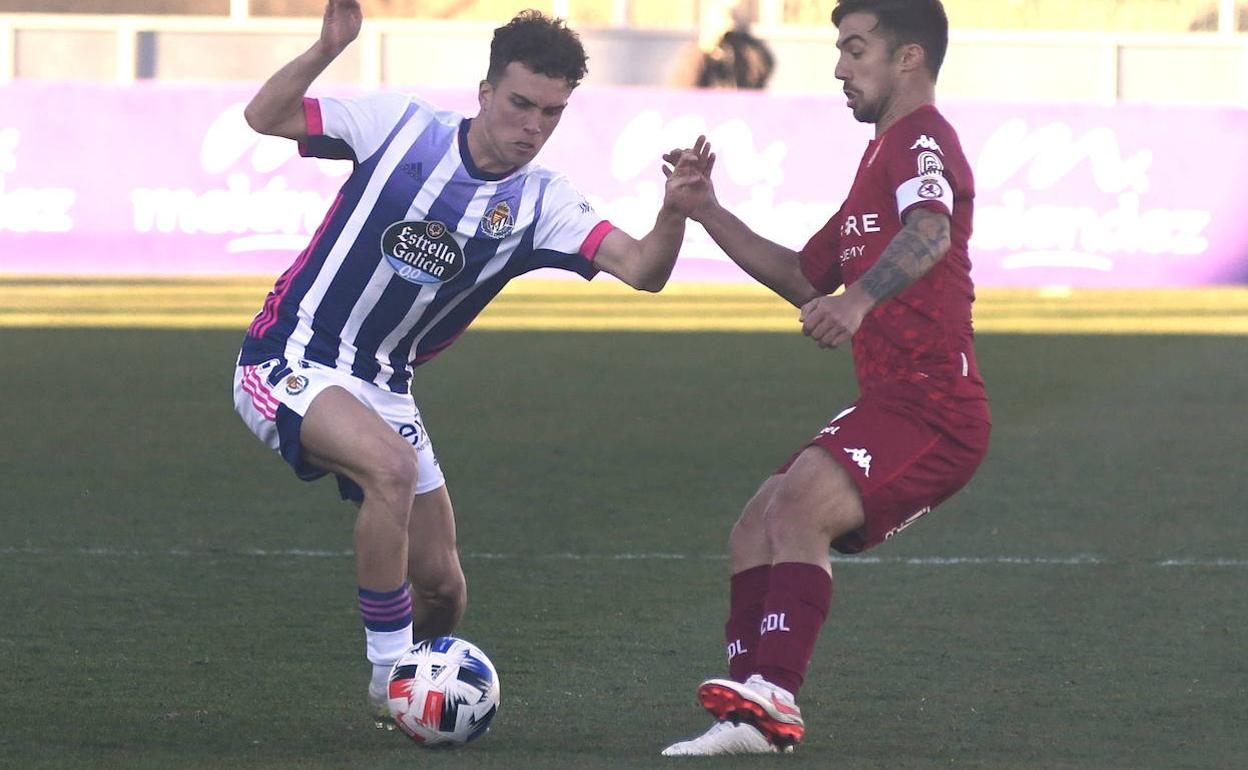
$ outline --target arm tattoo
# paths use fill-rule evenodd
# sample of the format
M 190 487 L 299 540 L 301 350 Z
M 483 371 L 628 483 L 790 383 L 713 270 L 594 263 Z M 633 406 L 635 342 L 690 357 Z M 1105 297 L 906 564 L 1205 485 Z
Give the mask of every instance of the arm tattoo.
M 902 229 L 890 242 L 876 262 L 859 280 L 863 288 L 877 303 L 896 294 L 917 280 L 941 259 L 950 247 L 950 221 L 947 216 L 919 208 L 908 216 Z

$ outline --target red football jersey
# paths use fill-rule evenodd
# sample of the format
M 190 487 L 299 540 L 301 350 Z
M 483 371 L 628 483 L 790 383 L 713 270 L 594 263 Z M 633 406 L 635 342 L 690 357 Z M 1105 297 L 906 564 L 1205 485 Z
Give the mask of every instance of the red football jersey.
M 971 313 L 974 293 L 967 247 L 972 228 L 974 185 L 971 170 L 954 129 L 933 105 L 914 110 L 868 144 L 847 199 L 838 211 L 799 253 L 802 271 L 817 289 L 828 294 L 859 279 L 873 265 L 901 228 L 904 216 L 918 206 L 951 216 L 951 247 L 941 260 L 917 281 L 877 306 L 866 315 L 851 344 L 861 394 L 939 401 L 948 409 L 966 415 L 987 417 L 985 389 L 974 358 Z

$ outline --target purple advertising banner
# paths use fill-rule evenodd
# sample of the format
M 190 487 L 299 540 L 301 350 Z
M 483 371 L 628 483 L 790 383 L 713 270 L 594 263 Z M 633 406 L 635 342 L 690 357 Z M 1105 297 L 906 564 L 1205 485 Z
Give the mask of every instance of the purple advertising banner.
M 256 135 L 241 116 L 254 85 L 16 83 L 0 87 L 0 274 L 120 275 L 278 275 L 314 233 L 351 164 L 298 158 L 294 142 Z M 952 103 L 940 105 L 958 130 L 977 177 L 976 217 L 971 250 L 976 282 L 982 286 L 1169 287 L 1248 282 L 1248 220 L 1238 196 L 1248 164 L 1248 111 L 1189 107 L 1112 107 Z M 706 133 L 718 154 L 714 180 L 720 200 L 760 233 L 796 249 L 839 208 L 871 130 L 854 122 L 841 99 L 716 91 L 581 88 L 538 162 L 567 174 L 604 216 L 638 237 L 653 224 L 663 190 L 660 154 Z M 690 227 L 676 280 L 747 281 L 697 226 Z M 422 97 L 444 108 L 475 114 L 475 93 L 460 91 L 423 92 Z

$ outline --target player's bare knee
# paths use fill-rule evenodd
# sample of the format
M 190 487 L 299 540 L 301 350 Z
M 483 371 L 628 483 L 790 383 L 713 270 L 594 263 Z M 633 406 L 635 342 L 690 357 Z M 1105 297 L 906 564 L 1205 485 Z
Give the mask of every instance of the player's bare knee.
M 766 553 L 768 539 L 765 520 L 765 505 L 748 505 L 731 530 L 729 537 L 729 553 L 735 564 L 738 559 L 751 560 L 761 552 Z
M 764 518 L 767 542 L 773 553 L 789 552 L 795 547 L 804 547 L 813 542 L 829 543 L 835 538 L 860 526 L 860 508 L 848 504 L 837 495 L 830 499 L 814 499 L 802 489 L 791 486 L 781 486 L 769 501 Z
M 820 533 L 808 513 L 800 507 L 789 504 L 787 498 L 777 497 L 768 505 L 764 518 L 764 535 L 769 549 L 773 554 L 787 552 L 793 544 L 807 542 Z
M 466 604 L 467 594 L 466 581 L 461 570 L 451 569 L 434 576 L 427 576 L 413 582 L 414 599 L 423 606 L 439 614 L 461 615 Z
M 371 463 L 359 482 L 363 490 L 366 501 L 370 499 L 383 503 L 386 508 L 403 511 L 405 524 L 418 481 L 418 465 L 415 457 L 409 450 L 383 454 Z
M 753 550 L 766 541 L 766 524 L 767 510 L 773 500 L 780 482 L 779 477 L 772 477 L 763 484 L 745 506 L 730 534 L 730 549 L 736 550 L 745 549 Z

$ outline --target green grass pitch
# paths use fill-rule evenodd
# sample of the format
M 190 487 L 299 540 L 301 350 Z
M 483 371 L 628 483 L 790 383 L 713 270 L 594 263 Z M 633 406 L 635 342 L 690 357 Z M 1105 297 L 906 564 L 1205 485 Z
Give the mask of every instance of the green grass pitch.
M 3 442 L 0 447 L 0 768 L 546 768 L 759 767 L 759 758 L 712 762 L 661 759 L 659 749 L 708 726 L 693 697 L 700 679 L 721 673 L 727 530 L 758 482 L 854 395 L 847 353 L 820 351 L 797 334 L 473 332 L 419 373 L 415 388 L 456 502 L 471 603 L 460 633 L 482 645 L 499 667 L 504 702 L 490 734 L 465 751 L 432 753 L 371 727 L 362 705 L 367 674 L 350 557 L 351 507 L 337 501 L 332 482 L 302 483 L 253 439 L 231 411 L 231 367 L 241 332 L 3 329 Z M 1248 337 L 983 335 L 978 344 L 997 422 L 990 455 L 971 485 L 934 514 L 864 558 L 836 562 L 837 595 L 801 699 L 810 732 L 786 768 L 1241 769 L 1248 760 L 1248 407 Z

